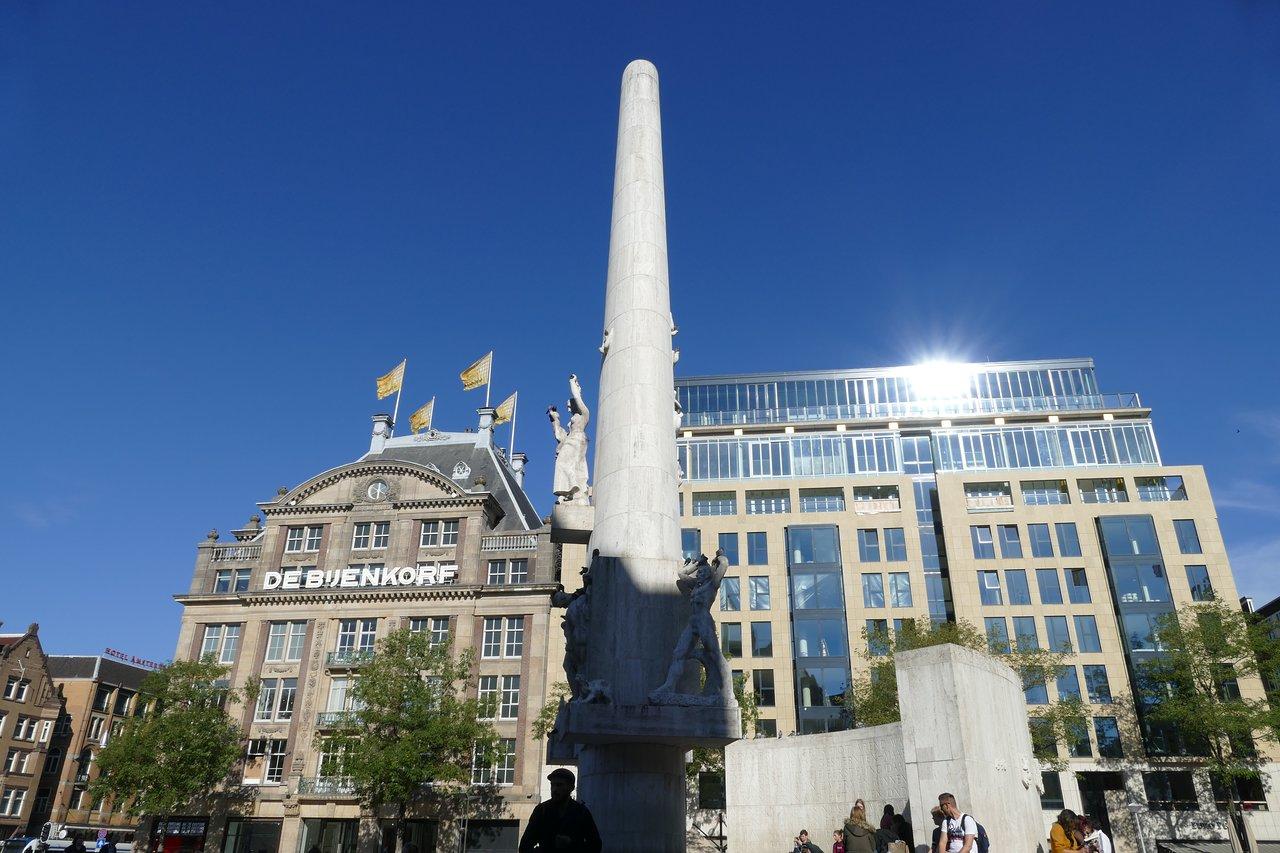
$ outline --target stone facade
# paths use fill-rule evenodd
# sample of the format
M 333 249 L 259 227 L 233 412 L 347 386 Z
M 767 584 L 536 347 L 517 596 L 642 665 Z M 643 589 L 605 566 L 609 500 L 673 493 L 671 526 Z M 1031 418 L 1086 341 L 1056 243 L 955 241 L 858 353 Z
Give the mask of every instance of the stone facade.
M 52 741 L 54 727 L 62 708 L 62 699 L 48 671 L 47 660 L 38 636 L 38 625 L 32 624 L 25 632 L 18 634 L 0 634 L 0 761 L 0 838 L 31 831 L 29 825 L 40 811 L 38 785 Z
M 511 750 L 496 768 L 473 768 L 477 779 L 495 779 L 502 803 L 480 813 L 469 797 L 435 801 L 416 810 L 411 841 L 420 850 L 457 850 L 464 833 L 469 845 L 505 844 L 519 832 L 540 795 L 544 745 L 529 733 L 547 692 L 547 638 L 554 631 L 548 599 L 557 581 L 556 552 L 520 484 L 521 472 L 493 447 L 484 409 L 479 432 L 428 434 L 387 439 L 389 418 L 380 422 L 369 453 L 259 504 L 264 519 L 236 532 L 232 544 L 211 538 L 200 545 L 190 588 L 178 598 L 184 610 L 176 657 L 210 656 L 229 665 L 232 685 L 256 676 L 277 688 L 273 707 L 236 707 L 249 747 L 239 775 L 254 795 L 247 809 L 191 817 L 209 820 L 205 848 L 237 853 L 300 853 L 318 844 L 323 853 L 375 852 L 386 841 L 379 817 L 363 810 L 344 778 L 326 774 L 319 747 L 326 728 L 351 708 L 345 691 L 379 636 L 407 626 L 450 638 L 456 651 L 474 649 L 481 686 L 506 694 L 494 725 Z

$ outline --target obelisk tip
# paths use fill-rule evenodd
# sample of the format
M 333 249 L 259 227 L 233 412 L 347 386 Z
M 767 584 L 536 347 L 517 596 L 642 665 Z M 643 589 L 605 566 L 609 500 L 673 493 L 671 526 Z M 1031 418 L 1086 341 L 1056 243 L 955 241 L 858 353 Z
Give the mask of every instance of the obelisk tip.
M 638 75 L 647 75 L 652 76 L 656 79 L 658 75 L 657 69 L 653 63 L 646 59 L 637 59 L 630 62 L 624 71 L 623 80 Z

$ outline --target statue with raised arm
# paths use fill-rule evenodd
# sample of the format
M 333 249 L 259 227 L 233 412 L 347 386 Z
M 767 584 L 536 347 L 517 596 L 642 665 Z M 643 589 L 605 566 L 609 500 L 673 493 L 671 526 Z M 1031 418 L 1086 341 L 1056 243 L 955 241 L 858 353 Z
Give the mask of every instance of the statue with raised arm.
M 553 491 L 557 503 L 589 504 L 587 457 L 588 441 L 586 430 L 590 417 L 590 413 L 583 400 L 581 387 L 575 374 L 569 374 L 570 394 L 568 408 L 570 415 L 567 428 L 561 425 L 560 415 L 555 406 L 549 407 L 547 411 L 557 444 L 553 481 Z
M 734 700 L 732 683 L 727 663 L 721 652 L 710 610 L 717 597 L 729 563 L 722 550 L 717 550 L 715 560 L 709 563 L 705 555 L 700 555 L 697 561 L 687 560 L 677 574 L 677 588 L 690 599 L 691 610 L 689 622 L 676 643 L 666 681 L 648 695 L 653 704 L 702 705 L 732 704 Z M 679 687 L 686 673 L 686 665 L 692 662 L 701 665 L 705 674 L 704 685 L 699 693 L 682 693 Z

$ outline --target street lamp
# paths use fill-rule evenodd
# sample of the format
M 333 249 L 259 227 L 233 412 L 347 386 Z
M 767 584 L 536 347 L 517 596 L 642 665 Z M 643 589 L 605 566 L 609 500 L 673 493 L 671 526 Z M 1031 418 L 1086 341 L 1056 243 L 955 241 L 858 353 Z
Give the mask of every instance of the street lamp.
M 1135 827 L 1137 832 L 1139 847 L 1139 853 L 1146 853 L 1145 839 L 1139 814 L 1142 810 L 1142 806 L 1136 802 L 1128 802 L 1127 807 L 1133 816 Z

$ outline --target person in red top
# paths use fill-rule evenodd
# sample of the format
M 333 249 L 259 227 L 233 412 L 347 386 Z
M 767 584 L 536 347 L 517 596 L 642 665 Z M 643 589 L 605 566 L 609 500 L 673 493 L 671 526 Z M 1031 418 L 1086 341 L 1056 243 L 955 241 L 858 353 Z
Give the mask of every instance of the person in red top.
M 843 831 L 838 829 L 833 832 L 832 853 L 845 853 L 845 847 L 843 841 Z

